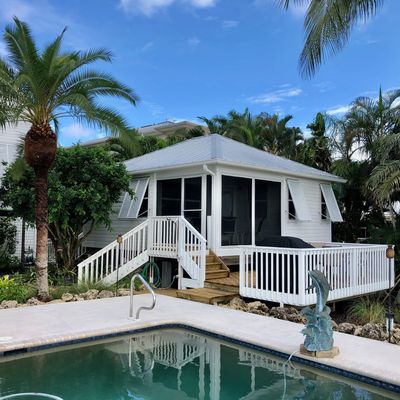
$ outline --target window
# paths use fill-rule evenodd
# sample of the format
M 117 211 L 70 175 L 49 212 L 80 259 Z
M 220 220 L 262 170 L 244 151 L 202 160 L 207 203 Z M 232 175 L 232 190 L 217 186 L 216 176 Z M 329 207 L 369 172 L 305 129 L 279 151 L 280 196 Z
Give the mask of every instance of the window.
M 321 189 L 321 218 L 322 220 L 326 220 L 328 219 L 327 208 L 327 206 Z
M 342 216 L 338 205 L 331 185 L 329 184 L 322 184 L 320 185 L 323 198 L 324 198 L 327 211 L 325 214 L 332 222 L 343 222 Z
M 308 205 L 306 201 L 302 184 L 297 180 L 288 179 L 287 182 L 290 198 L 288 195 L 288 199 L 291 198 L 291 202 L 293 203 L 295 212 L 294 215 L 296 220 L 303 221 L 308 221 L 311 219 L 310 216 Z M 290 199 L 289 201 L 289 218 L 290 216 Z
M 296 219 L 296 213 L 294 204 L 290 191 L 288 191 L 288 211 L 289 219 L 294 220 Z
M 148 194 L 148 186 L 149 178 L 144 178 L 140 179 L 137 179 L 132 182 L 130 186 L 134 193 L 133 198 L 127 191 L 124 196 L 123 202 L 120 209 L 119 218 L 124 219 L 134 219 L 139 217 L 140 211 L 144 212 L 145 208 L 147 211 L 148 203 L 147 199 L 145 204 L 143 204 L 147 192 Z
M 148 203 L 149 205 L 148 198 L 148 186 L 144 195 L 143 201 L 138 214 L 138 218 L 143 218 L 148 217 Z
M 184 217 L 201 233 L 201 201 L 202 177 L 196 177 L 194 178 L 184 178 Z

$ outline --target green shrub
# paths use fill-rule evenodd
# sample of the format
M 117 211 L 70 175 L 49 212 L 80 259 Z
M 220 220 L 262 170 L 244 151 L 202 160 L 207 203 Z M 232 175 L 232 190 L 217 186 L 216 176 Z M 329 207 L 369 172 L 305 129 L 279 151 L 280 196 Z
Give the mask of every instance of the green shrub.
M 0 302 L 4 300 L 14 300 L 20 303 L 22 303 L 26 301 L 30 294 L 27 286 L 20 280 L 15 278 L 11 278 L 10 279 L 8 275 L 4 275 L 6 276 L 0 277 Z
M 385 320 L 386 308 L 384 303 L 378 299 L 372 299 L 368 297 L 364 297 L 354 301 L 349 308 L 348 313 L 349 317 L 358 323 L 362 324 L 371 323 L 383 323 Z
M 17 230 L 11 219 L 9 218 L 0 217 L 0 272 L 11 272 L 16 271 L 21 269 L 22 265 L 18 258 L 13 255 L 16 250 L 16 236 Z

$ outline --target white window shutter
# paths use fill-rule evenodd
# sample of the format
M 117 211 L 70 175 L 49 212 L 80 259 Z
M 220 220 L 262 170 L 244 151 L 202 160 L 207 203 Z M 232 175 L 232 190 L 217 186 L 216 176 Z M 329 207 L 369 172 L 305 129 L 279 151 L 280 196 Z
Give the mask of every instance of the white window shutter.
M 308 205 L 306 201 L 302 185 L 301 185 L 300 181 L 289 179 L 287 181 L 288 186 L 294 205 L 296 212 L 296 219 L 302 221 L 310 221 L 311 219 L 309 210 Z
M 130 183 L 130 187 L 133 192 L 134 192 L 134 196 L 132 200 L 131 196 L 128 192 L 125 192 L 124 197 L 119 214 L 119 218 L 127 218 L 128 212 L 130 208 L 133 199 L 134 201 L 135 197 L 139 180 L 135 180 Z
M 147 187 L 148 186 L 149 178 L 145 178 L 139 180 L 134 198 L 133 198 L 129 209 L 127 214 L 127 218 L 134 219 L 138 217 L 138 214 L 142 204 Z
M 321 184 L 320 187 L 325 200 L 330 220 L 333 222 L 343 222 L 343 219 L 338 205 L 331 185 L 329 184 Z

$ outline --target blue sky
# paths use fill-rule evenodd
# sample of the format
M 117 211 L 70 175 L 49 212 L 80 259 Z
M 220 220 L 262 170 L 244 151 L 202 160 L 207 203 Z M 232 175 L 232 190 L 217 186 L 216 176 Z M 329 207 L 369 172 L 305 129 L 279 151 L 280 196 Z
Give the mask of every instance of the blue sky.
M 197 116 L 212 116 L 226 113 L 232 109 L 242 111 L 247 107 L 254 113 L 264 112 L 294 115 L 292 123 L 304 129 L 318 111 L 327 111 L 336 115 L 359 95 L 375 96 L 380 86 L 385 90 L 399 87 L 400 57 L 396 28 L 400 13 L 400 1 L 388 0 L 377 17 L 355 28 L 349 44 L 341 53 L 327 61 L 312 80 L 303 80 L 299 75 L 297 66 L 303 38 L 302 28 L 304 9 L 295 8 L 285 12 L 277 7 L 274 0 L 33 0 L 0 0 L 0 27 L 2 31 L 14 14 L 30 24 L 39 43 L 46 43 L 65 27 L 69 28 L 64 43 L 67 49 L 109 48 L 116 57 L 111 65 L 98 65 L 135 89 L 141 100 L 136 109 L 124 103 L 114 104 L 135 127 L 167 120 L 196 120 Z M 65 120 L 59 142 L 64 145 L 97 137 L 103 133 Z M 0 40 L 0 54 L 4 54 L 4 45 Z

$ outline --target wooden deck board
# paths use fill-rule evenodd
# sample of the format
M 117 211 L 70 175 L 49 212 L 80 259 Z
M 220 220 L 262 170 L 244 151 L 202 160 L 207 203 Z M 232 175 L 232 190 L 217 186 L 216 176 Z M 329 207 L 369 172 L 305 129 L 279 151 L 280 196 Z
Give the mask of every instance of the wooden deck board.
M 178 298 L 181 298 L 208 304 L 213 304 L 221 302 L 228 301 L 237 296 L 236 294 L 214 289 L 206 288 L 198 288 L 200 289 L 195 289 L 177 290 L 176 292 Z

